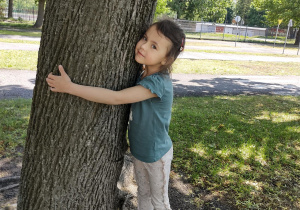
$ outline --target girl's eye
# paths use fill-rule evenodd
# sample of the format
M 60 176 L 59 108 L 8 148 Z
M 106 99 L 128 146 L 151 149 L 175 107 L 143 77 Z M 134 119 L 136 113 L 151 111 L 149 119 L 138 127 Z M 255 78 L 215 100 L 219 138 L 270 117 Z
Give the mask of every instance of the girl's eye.
M 155 45 L 150 46 L 153 48 L 151 49 L 157 49 Z
M 144 35 L 143 40 L 147 41 L 146 35 L 145 37 Z

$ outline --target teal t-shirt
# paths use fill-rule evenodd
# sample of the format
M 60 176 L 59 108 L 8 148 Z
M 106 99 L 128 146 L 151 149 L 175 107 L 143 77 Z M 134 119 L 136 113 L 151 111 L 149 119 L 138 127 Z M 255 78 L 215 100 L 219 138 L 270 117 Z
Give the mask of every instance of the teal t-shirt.
M 149 163 L 158 161 L 163 155 L 167 153 L 172 146 L 172 142 L 168 134 L 171 117 L 171 111 L 173 99 L 173 90 L 172 81 L 169 75 L 157 73 L 138 80 L 137 85 L 140 85 L 148 89 L 159 97 L 152 98 L 132 104 L 131 109 L 128 132 L 131 152 L 134 157 L 141 161 Z

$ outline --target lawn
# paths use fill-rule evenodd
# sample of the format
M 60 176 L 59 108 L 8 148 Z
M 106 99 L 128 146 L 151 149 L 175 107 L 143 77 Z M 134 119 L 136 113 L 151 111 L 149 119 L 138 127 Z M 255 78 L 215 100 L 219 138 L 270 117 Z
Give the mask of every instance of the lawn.
M 199 207 L 208 205 L 205 200 L 199 192 L 205 190 L 207 195 L 212 195 L 215 199 L 224 200 L 231 206 L 241 209 L 295 209 L 300 208 L 300 161 L 300 97 L 284 96 L 217 96 L 213 97 L 199 97 L 175 98 L 172 113 L 172 119 L 170 129 L 170 135 L 174 143 L 174 158 L 172 166 L 173 172 L 181 175 L 194 186 L 194 201 Z M 0 155 L 5 156 L 20 156 L 24 144 L 30 112 L 31 99 L 18 99 L 16 100 L 0 100 L 0 115 L 1 119 L 0 126 Z
M 174 143 L 174 159 L 172 165 L 173 172 L 182 176 L 185 180 L 193 185 L 193 202 L 202 208 L 209 209 L 209 201 L 220 200 L 225 202 L 230 206 L 237 209 L 300 209 L 300 96 L 260 96 L 223 96 L 175 98 L 172 110 L 172 119 L 170 127 L 170 135 Z M 300 76 L 300 63 L 294 63 L 239 61 L 197 60 L 178 59 L 174 66 L 174 73 L 212 74 L 219 75 L 295 75 Z M 30 113 L 31 99 L 16 99 L 14 100 L 0 100 L 0 153 L 2 157 L 13 157 L 22 155 Z M 0 68 L 36 70 L 37 60 L 37 51 L 0 50 Z M 203 190 L 206 197 L 203 197 Z

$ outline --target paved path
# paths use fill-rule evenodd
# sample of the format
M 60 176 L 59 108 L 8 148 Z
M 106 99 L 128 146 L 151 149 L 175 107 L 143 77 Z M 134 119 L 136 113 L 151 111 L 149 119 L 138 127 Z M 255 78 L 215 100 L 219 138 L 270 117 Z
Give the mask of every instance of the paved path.
M 300 76 L 225 76 L 201 75 L 193 74 L 173 74 L 172 79 L 173 79 L 174 91 L 175 96 L 197 96 L 220 95 L 234 95 L 245 94 L 250 95 L 263 94 L 286 95 L 300 95 Z M 0 99 L 23 98 L 31 98 L 35 82 L 36 71 L 18 70 L 0 70 Z
M 217 95 L 257 94 L 300 95 L 300 76 L 217 76 L 207 75 L 185 74 L 173 74 L 173 80 L 175 96 L 194 96 Z M 246 60 L 272 62 L 300 62 L 300 56 L 290 56 L 286 57 L 278 56 L 257 56 L 246 54 L 229 54 L 232 51 L 258 53 L 271 53 L 279 54 L 281 49 L 268 46 L 263 46 L 251 43 L 238 43 L 236 48 L 233 42 L 198 40 L 187 40 L 190 42 L 205 42 L 200 45 L 190 46 L 186 46 L 187 49 L 191 48 L 203 50 L 216 50 L 227 51 L 228 53 L 218 53 L 194 52 L 186 51 L 179 57 L 190 59 L 205 59 L 228 60 Z M 35 80 L 36 71 L 16 70 L 0 70 L 0 99 L 9 98 L 31 98 Z M 39 50 L 39 44 L 25 44 L 0 42 L 0 49 L 31 50 Z M 39 41 L 40 38 L 6 35 L 0 35 L 0 38 L 22 39 Z M 286 52 L 290 55 L 295 54 L 295 49 L 287 49 Z
M 234 42 L 222 41 L 196 40 L 188 39 L 189 42 L 200 43 L 207 43 L 211 46 L 188 46 L 186 46 L 186 49 L 200 50 L 221 51 L 227 52 L 228 53 L 194 52 L 189 51 L 185 51 L 178 57 L 184 59 L 198 59 L 221 60 L 228 60 L 251 61 L 257 61 L 280 62 L 300 62 L 300 55 L 297 57 L 297 49 L 285 49 L 285 55 L 293 55 L 289 57 L 282 55 L 282 48 L 273 48 L 269 46 L 264 46 L 256 44 L 250 43 L 238 43 L 236 48 Z M 29 50 L 33 51 L 35 50 L 39 50 L 39 44 L 26 44 L 14 43 L 0 42 L 0 50 L 5 50 L 9 49 L 18 50 Z M 27 37 L 15 35 L 0 35 L 0 38 L 18 39 L 35 41 L 39 41 L 41 38 L 33 37 Z M 229 53 L 232 52 L 252 53 L 269 54 L 279 55 L 277 56 L 270 56 L 258 55 Z M 213 43 L 214 47 L 210 44 Z

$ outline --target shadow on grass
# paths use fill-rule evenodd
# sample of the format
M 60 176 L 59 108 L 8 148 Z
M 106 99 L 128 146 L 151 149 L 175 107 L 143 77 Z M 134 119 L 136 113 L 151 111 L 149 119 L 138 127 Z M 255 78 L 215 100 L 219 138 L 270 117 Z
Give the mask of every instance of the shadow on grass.
M 214 208 L 227 209 L 226 205 L 241 209 L 298 209 L 300 205 L 300 167 L 299 163 L 300 155 L 300 97 L 282 96 L 218 96 L 214 97 L 203 97 L 197 98 L 193 97 L 181 98 L 176 99 L 173 106 L 172 120 L 170 128 L 170 134 L 174 144 L 174 159 L 173 164 L 174 170 L 183 173 L 195 187 L 195 201 L 204 207 L 214 203 Z M 207 191 L 206 195 L 202 194 L 203 190 Z M 213 195 L 210 200 L 207 195 Z M 226 201 L 223 205 L 221 201 Z
M 190 80 L 188 84 L 177 84 L 178 80 L 173 80 L 173 84 L 174 88 L 175 96 L 197 96 L 220 95 L 239 95 L 243 94 L 248 95 L 269 94 L 284 95 L 300 95 L 300 87 L 293 84 L 279 84 L 275 82 L 273 83 L 269 81 L 267 82 L 260 82 L 252 81 L 248 79 L 240 78 L 219 78 L 196 80 Z

